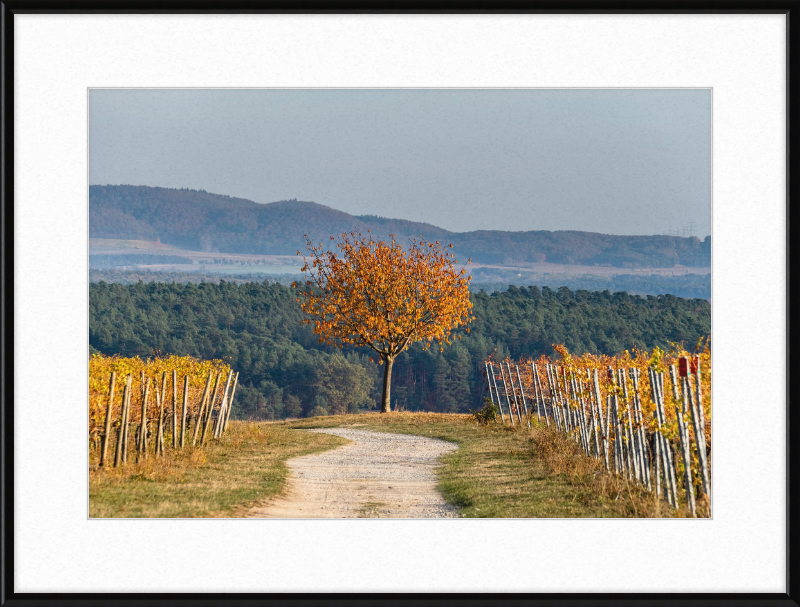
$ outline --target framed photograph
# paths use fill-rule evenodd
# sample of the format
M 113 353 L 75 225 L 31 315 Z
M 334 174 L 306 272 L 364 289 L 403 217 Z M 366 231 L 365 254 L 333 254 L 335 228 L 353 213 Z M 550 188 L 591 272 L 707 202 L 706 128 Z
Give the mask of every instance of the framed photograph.
M 795 105 L 789 94 L 794 3 L 745 7 L 537 6 L 518 11 L 362 12 L 180 7 L 52 7 L 3 2 L 3 603 L 87 601 L 306 601 L 452 598 L 479 603 L 514 598 L 552 603 L 614 600 L 754 603 L 768 599 L 796 603 L 791 563 L 787 324 L 789 169 Z

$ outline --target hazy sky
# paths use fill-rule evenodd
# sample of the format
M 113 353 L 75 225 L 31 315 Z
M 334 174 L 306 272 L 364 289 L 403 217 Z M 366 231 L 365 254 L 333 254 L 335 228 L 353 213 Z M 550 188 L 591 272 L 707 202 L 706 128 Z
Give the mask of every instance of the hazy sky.
M 581 230 L 619 234 L 656 234 L 694 224 L 694 235 L 710 234 L 711 196 L 711 90 L 472 89 L 250 90 L 91 90 L 89 99 L 90 184 L 127 184 L 200 189 L 266 203 L 291 198 L 321 203 L 353 214 L 370 214 L 428 222 L 450 230 Z

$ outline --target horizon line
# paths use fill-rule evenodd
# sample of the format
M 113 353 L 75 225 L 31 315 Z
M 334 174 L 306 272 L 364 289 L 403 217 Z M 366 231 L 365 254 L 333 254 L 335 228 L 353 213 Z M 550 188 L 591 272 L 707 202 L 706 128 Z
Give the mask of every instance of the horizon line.
M 573 232 L 587 234 L 596 234 L 608 236 L 643 237 L 663 236 L 673 238 L 683 238 L 687 239 L 696 238 L 702 242 L 711 237 L 710 232 L 704 236 L 697 235 L 683 236 L 662 233 L 640 234 L 615 234 L 603 232 L 593 232 L 585 230 L 571 229 L 547 230 L 521 230 L 517 231 L 505 230 L 493 230 L 477 229 L 459 232 L 447 229 L 427 222 L 397 217 L 389 217 L 372 214 L 362 214 L 356 215 L 323 203 L 310 200 L 300 200 L 296 198 L 289 198 L 266 202 L 260 202 L 237 196 L 212 192 L 206 190 L 186 187 L 172 187 L 122 183 L 118 184 L 112 184 L 88 183 L 89 187 L 119 187 L 123 186 L 195 192 L 241 200 L 264 206 L 285 202 L 299 202 L 308 203 L 328 208 L 337 212 L 345 214 L 357 219 L 368 217 L 422 224 L 454 234 L 467 234 L 475 232 L 493 232 L 513 234 L 520 234 L 542 232 L 550 233 L 567 232 Z

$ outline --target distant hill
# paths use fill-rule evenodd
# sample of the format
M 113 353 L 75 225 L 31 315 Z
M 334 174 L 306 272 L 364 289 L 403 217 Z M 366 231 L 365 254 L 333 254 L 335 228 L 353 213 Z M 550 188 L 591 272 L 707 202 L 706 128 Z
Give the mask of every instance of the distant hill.
M 159 241 L 187 250 L 273 255 L 292 254 L 305 249 L 304 232 L 316 241 L 326 242 L 330 236 L 353 230 L 372 233 L 383 240 L 393 233 L 399 241 L 422 235 L 425 239 L 451 244 L 460 262 L 470 257 L 477 263 L 511 265 L 538 262 L 590 265 L 607 265 L 624 268 L 689 266 L 710 267 L 710 236 L 704 240 L 666 236 L 624 236 L 575 231 L 540 231 L 514 232 L 486 230 L 462 233 L 451 232 L 430 224 L 365 215 L 356 216 L 313 202 L 292 200 L 261 204 L 248 200 L 194 190 L 125 185 L 92 185 L 90 189 L 90 238 L 121 239 Z

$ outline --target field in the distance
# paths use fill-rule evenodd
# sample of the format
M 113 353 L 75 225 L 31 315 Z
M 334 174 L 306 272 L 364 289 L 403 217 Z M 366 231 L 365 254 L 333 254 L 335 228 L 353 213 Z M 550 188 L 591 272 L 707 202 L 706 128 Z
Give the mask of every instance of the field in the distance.
M 157 255 L 162 254 L 176 255 L 189 258 L 198 263 L 202 260 L 224 259 L 236 262 L 250 262 L 261 261 L 267 264 L 278 266 L 300 266 L 297 255 L 273 255 L 251 254 L 224 253 L 217 251 L 195 251 L 182 249 L 174 246 L 154 241 L 107 239 L 91 238 L 89 242 L 90 255 L 120 255 L 143 254 Z
M 597 462 L 580 454 L 577 444 L 552 430 L 494 425 L 479 427 L 468 415 L 394 412 L 320 417 L 284 422 L 235 422 L 222 440 L 200 453 L 189 450 L 159 460 L 151 455 L 146 462 L 116 469 L 90 471 L 90 517 L 240 517 L 247 508 L 285 490 L 287 470 L 282 462 L 291 457 L 332 448 L 345 442 L 337 437 L 301 431 L 303 429 L 354 425 L 363 429 L 419 435 L 452 441 L 460 445 L 457 451 L 443 458 L 444 465 L 438 469 L 439 489 L 446 500 L 459 508 L 461 517 L 549 517 L 572 518 L 671 516 L 683 514 L 671 512 L 654 496 L 602 470 Z
M 302 263 L 297 255 L 271 255 L 224 253 L 217 251 L 194 251 L 182 249 L 158 242 L 135 240 L 102 239 L 92 238 L 90 242 L 90 255 L 167 254 L 190 258 L 194 264 L 161 264 L 139 265 L 140 269 L 183 271 L 199 270 L 222 273 L 299 273 Z M 475 276 L 475 280 L 509 280 L 513 283 L 516 278 L 536 274 L 568 277 L 587 276 L 609 277 L 621 275 L 646 276 L 683 276 L 691 274 L 706 275 L 711 272 L 711 267 L 628 268 L 599 266 L 542 263 L 522 263 L 514 265 L 498 265 L 471 263 L 465 267 Z M 201 261 L 209 262 L 215 260 L 225 260 L 225 263 L 205 263 L 198 267 Z

